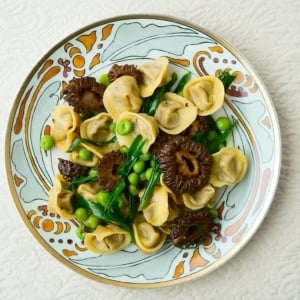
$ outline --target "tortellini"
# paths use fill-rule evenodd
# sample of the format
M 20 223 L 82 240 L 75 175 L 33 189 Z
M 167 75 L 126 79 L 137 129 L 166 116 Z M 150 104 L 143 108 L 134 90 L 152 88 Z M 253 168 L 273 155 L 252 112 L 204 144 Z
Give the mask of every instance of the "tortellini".
M 219 78 L 212 76 L 205 76 L 192 80 L 186 84 L 183 90 L 183 96 L 191 101 L 197 106 L 198 110 L 198 115 L 203 116 L 211 115 L 219 109 L 223 105 L 224 101 L 224 87 L 222 82 Z
M 74 210 L 72 204 L 72 198 L 74 194 L 73 192 L 66 189 L 66 183 L 63 178 L 59 173 L 54 179 L 54 183 L 50 190 L 49 189 L 48 198 L 49 196 L 48 203 L 48 208 L 49 212 L 56 213 L 60 216 L 67 219 L 71 219 L 74 217 L 73 210 Z
M 80 184 L 77 190 L 78 194 L 84 198 L 85 199 L 93 202 L 97 202 L 97 195 L 101 188 L 99 183 L 97 182 L 89 182 L 81 184 Z
M 110 84 L 106 89 L 103 96 L 103 101 L 105 108 L 111 117 L 116 120 L 121 113 L 125 111 L 134 112 L 138 112 L 142 105 L 142 101 L 139 88 L 136 80 L 133 76 L 125 75 L 120 77 Z
M 168 59 L 165 57 L 161 57 L 159 58 L 151 61 L 142 65 L 139 69 L 142 73 L 143 77 L 143 81 L 140 85 L 140 89 L 141 95 L 142 97 L 146 97 L 151 96 L 156 88 L 168 82 L 170 78 L 168 72 Z
M 136 216 L 136 217 L 134 221 L 133 228 L 135 239 L 137 245 L 140 250 L 146 253 L 151 253 L 155 252 L 161 248 L 166 240 L 167 234 L 161 231 L 159 228 L 152 225 L 145 220 L 144 215 L 141 213 Z
M 233 185 L 241 181 L 246 173 L 247 167 L 247 159 L 243 152 L 237 148 L 229 147 L 223 147 L 219 152 L 212 154 L 213 158 L 213 163 L 210 180 L 211 184 L 216 187 L 220 187 L 226 185 Z
M 169 134 L 178 134 L 185 130 L 189 126 L 193 123 L 197 116 L 197 107 L 190 101 L 181 96 L 174 93 L 169 92 L 164 94 L 163 98 L 158 107 L 154 116 L 159 128 L 163 131 Z
M 65 151 L 69 148 L 73 141 L 78 135 L 78 131 L 81 121 L 79 114 L 74 111 L 73 108 L 67 105 L 57 105 L 52 114 L 52 134 L 55 144 L 61 151 Z
M 124 145 L 129 147 L 137 135 L 141 135 L 146 142 L 141 152 L 147 152 L 152 144 L 153 144 L 158 134 L 158 128 L 154 119 L 154 118 L 146 114 L 142 113 L 123 112 L 118 118 L 116 123 L 116 127 L 118 127 L 118 123 L 123 120 L 127 120 L 132 122 L 134 127 L 133 126 L 133 131 L 128 134 L 124 135 L 120 135 L 117 130 L 116 135 L 117 139 L 120 146 Z
M 200 190 L 196 192 L 191 194 L 189 193 L 184 193 L 182 196 L 184 205 L 190 209 L 195 210 L 200 209 L 206 206 L 213 207 L 215 196 L 215 189 L 209 184 L 205 186 Z
M 87 233 L 84 240 L 85 245 L 89 250 L 98 254 L 109 254 L 120 251 L 125 248 L 130 244 L 131 240 L 130 234 L 116 225 L 112 224 L 109 224 L 105 226 L 99 225 L 97 226 L 96 230 L 91 233 Z
M 167 220 L 169 215 L 168 196 L 168 193 L 163 187 L 159 186 L 156 186 L 153 192 L 148 205 L 147 206 L 143 211 L 144 216 L 145 220 L 154 226 L 160 226 L 164 224 Z M 140 193 L 143 194 L 143 191 Z
M 83 148 L 84 147 L 99 158 L 102 158 L 104 154 L 108 153 L 119 148 L 118 143 L 113 143 L 109 142 L 114 138 L 114 133 L 109 130 L 109 126 L 114 121 L 108 113 L 103 112 L 98 114 L 93 117 L 87 119 L 81 123 L 80 128 L 80 136 L 84 139 L 94 142 L 108 142 L 107 145 L 97 146 L 92 144 L 87 141 L 87 142 L 82 143 Z M 82 162 L 79 164 L 87 165 L 87 163 Z M 89 165 L 93 167 L 92 163 Z M 75 160 L 75 157 L 72 159 Z

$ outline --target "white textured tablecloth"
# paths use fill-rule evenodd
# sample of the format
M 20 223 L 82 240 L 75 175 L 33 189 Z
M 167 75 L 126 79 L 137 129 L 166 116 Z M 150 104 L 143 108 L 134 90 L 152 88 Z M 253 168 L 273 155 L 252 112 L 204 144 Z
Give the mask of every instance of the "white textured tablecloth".
M 216 271 L 202 278 L 179 285 L 157 289 L 130 289 L 108 285 L 94 281 L 72 271 L 49 254 L 34 238 L 19 215 L 9 190 L 3 160 L 0 169 L 1 186 L 0 191 L 0 299 L 127 299 L 268 299 L 300 299 L 300 202 L 299 198 L 300 186 L 300 165 L 299 160 L 300 134 L 300 1 L 296 0 L 267 0 L 235 1 L 146 0 L 142 1 L 124 0 L 111 1 L 47 0 L 0 0 L 0 77 L 1 94 L 0 118 L 1 156 L 4 161 L 5 133 L 9 112 L 19 89 L 25 78 L 36 63 L 52 46 L 68 35 L 84 26 L 99 20 L 119 15 L 144 13 L 151 14 L 163 14 L 189 21 L 207 28 L 227 40 L 251 62 L 268 88 L 277 110 L 282 132 L 283 153 L 282 168 L 278 189 L 273 203 L 265 220 L 253 238 L 237 256 Z

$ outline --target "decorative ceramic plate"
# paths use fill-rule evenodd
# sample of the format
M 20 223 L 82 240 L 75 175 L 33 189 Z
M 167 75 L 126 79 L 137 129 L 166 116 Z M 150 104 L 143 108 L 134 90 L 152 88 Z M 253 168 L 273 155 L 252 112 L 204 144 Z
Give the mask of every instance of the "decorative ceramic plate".
M 127 16 L 101 21 L 79 30 L 56 45 L 39 61 L 25 81 L 14 103 L 10 116 L 6 138 L 6 160 L 7 176 L 12 194 L 20 215 L 37 240 L 57 259 L 77 272 L 99 281 L 117 285 L 136 287 L 155 287 L 175 284 L 200 277 L 216 269 L 233 257 L 251 238 L 263 220 L 269 208 L 275 193 L 279 176 L 281 159 L 281 144 L 279 127 L 276 113 L 271 99 L 262 82 L 252 67 L 235 49 L 222 39 L 200 27 L 167 17 L 141 15 L 139 16 Z M 217 75 L 222 69 L 236 75 L 235 81 L 226 91 L 225 104 L 218 113 L 239 120 L 238 125 L 228 143 L 243 151 L 247 157 L 249 166 L 245 178 L 238 184 L 221 190 L 216 200 L 216 206 L 221 216 L 221 235 L 213 236 L 211 240 L 195 249 L 182 249 L 174 247 L 168 242 L 159 252 L 149 255 L 142 254 L 134 245 L 118 253 L 104 256 L 95 255 L 86 249 L 77 237 L 75 232 L 77 225 L 75 221 L 64 219 L 47 211 L 48 191 L 52 184 L 57 168 L 57 157 L 50 151 L 41 151 L 39 143 L 41 136 L 49 131 L 51 120 L 50 114 L 56 105 L 62 102 L 62 91 L 70 79 L 88 75 L 98 78 L 100 74 L 107 72 L 114 63 L 123 64 L 127 63 L 139 65 L 149 59 L 154 59 L 160 56 L 168 56 L 172 70 L 180 74 L 191 71 L 194 76 Z

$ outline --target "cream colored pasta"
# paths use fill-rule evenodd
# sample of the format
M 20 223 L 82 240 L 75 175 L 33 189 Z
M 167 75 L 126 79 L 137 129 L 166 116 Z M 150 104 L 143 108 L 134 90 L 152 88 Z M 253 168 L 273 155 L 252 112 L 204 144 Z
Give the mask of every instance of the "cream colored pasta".
M 200 209 L 206 206 L 213 207 L 215 196 L 215 189 L 209 184 L 205 186 L 200 190 L 194 193 L 184 193 L 182 196 L 184 205 L 190 209 L 195 210 Z
M 219 109 L 220 109 L 224 102 L 224 87 L 222 81 L 216 77 L 212 76 L 205 76 L 192 80 L 186 84 L 183 90 L 183 96 L 191 101 L 197 106 L 198 110 L 198 115 L 203 116 L 211 115 Z
M 154 116 L 159 128 L 163 131 L 169 134 L 179 134 L 192 124 L 195 119 L 196 119 L 198 110 L 196 106 L 190 101 L 185 98 L 178 95 L 174 93 L 169 92 L 164 94 L 163 98 L 158 107 Z
M 87 139 L 96 142 L 102 142 L 109 141 L 115 135 L 109 130 L 109 126 L 113 121 L 109 114 L 104 112 L 98 114 L 93 117 L 87 119 L 81 123 L 80 128 L 80 134 L 81 138 Z
M 142 97 L 146 97 L 151 96 L 156 88 L 168 82 L 170 78 L 168 72 L 168 59 L 165 57 L 160 57 L 160 58 L 152 60 L 146 63 L 139 68 L 139 69 L 142 73 L 143 77 L 143 81 L 140 85 L 140 89 L 141 95 Z
M 116 120 L 121 113 L 125 111 L 134 112 L 138 112 L 142 105 L 142 100 L 140 95 L 140 91 L 135 78 L 134 77 L 125 75 L 120 77 L 110 84 L 106 89 L 103 96 L 103 102 L 106 109 L 110 116 L 115 120 Z
M 118 142 L 120 146 L 124 145 L 129 147 L 137 135 L 141 135 L 146 142 L 142 150 L 143 152 L 147 152 L 152 144 L 153 144 L 158 134 L 158 128 L 154 119 L 154 118 L 146 114 L 142 113 L 123 112 L 119 116 L 116 123 L 116 127 L 118 127 L 118 123 L 123 120 L 127 120 L 131 121 L 134 125 L 133 130 L 131 133 L 125 135 L 121 135 L 116 131 L 116 135 Z
M 175 193 L 167 186 L 163 180 L 163 175 L 161 175 L 160 178 L 160 184 L 168 193 L 169 198 L 171 198 L 175 204 L 180 205 L 184 204 L 183 203 L 183 201 L 181 195 L 175 195 Z
M 53 185 L 49 191 L 48 196 L 48 208 L 49 212 L 55 213 L 62 217 L 67 219 L 71 219 L 74 218 L 72 202 L 72 198 L 74 194 L 73 192 L 66 189 L 66 183 L 63 178 L 60 174 L 59 174 L 55 176 Z
M 159 229 L 159 228 L 152 225 L 146 221 L 142 213 L 141 213 L 136 216 L 133 226 L 134 234 L 136 242 L 137 245 L 140 250 L 146 253 L 152 253 L 160 249 L 163 245 L 166 239 L 167 235 Z
M 78 131 L 81 121 L 80 116 L 73 109 L 73 108 L 67 105 L 57 105 L 52 114 L 52 134 L 55 144 L 61 151 L 65 151 L 69 148 L 73 141 L 78 135 Z
M 153 167 L 157 172 L 153 159 L 156 155 L 164 173 L 163 164 L 167 159 L 163 158 L 165 148 L 157 155 L 158 146 L 152 154 L 151 148 L 161 131 L 163 141 L 165 136 L 168 142 L 171 137 L 166 135 L 180 135 L 193 124 L 191 132 L 197 130 L 193 123 L 198 117 L 210 115 L 217 111 L 224 103 L 224 85 L 217 77 L 205 76 L 192 80 L 186 84 L 183 90 L 183 96 L 170 92 L 164 94 L 153 116 L 146 114 L 147 107 L 143 107 L 144 98 L 152 96 L 157 88 L 166 84 L 171 79 L 168 70 L 169 62 L 167 57 L 160 57 L 144 64 L 139 67 L 142 77 L 142 81 L 128 75 L 122 75 L 107 86 L 104 92 L 103 101 L 105 111 L 83 121 L 70 105 L 58 105 L 52 113 L 53 124 L 51 133 L 58 148 L 64 152 L 70 147 L 76 137 L 81 138 L 79 145 L 69 154 L 69 160 L 74 163 L 96 169 L 103 183 L 101 187 L 98 181 L 84 181 L 91 178 L 83 176 L 72 187 L 72 192 L 66 188 L 67 183 L 60 174 L 55 177 L 53 186 L 49 192 L 48 210 L 68 219 L 75 218 L 74 210 L 80 203 L 74 205 L 75 196 L 80 197 L 84 207 L 91 206 L 87 213 L 96 213 L 96 209 L 105 209 L 117 223 L 118 217 L 121 224 L 128 221 L 128 226 L 132 226 L 133 233 L 117 226 L 109 217 L 107 221 L 101 220 L 95 230 L 89 226 L 88 222 L 77 220 L 81 225 L 78 234 L 80 239 L 85 233 L 84 244 L 88 250 L 101 255 L 117 252 L 127 247 L 134 240 L 138 249 L 144 253 L 153 253 L 161 249 L 176 222 L 175 218 L 184 216 L 186 212 L 215 206 L 216 188 L 237 183 L 244 177 L 247 169 L 247 158 L 239 149 L 224 146 L 219 152 L 212 154 L 213 162 L 209 183 L 198 191 L 183 194 L 175 193 L 166 185 L 161 174 L 159 183 L 149 179 L 153 184 L 149 201 L 143 211 L 135 211 L 147 185 L 146 175 L 148 168 Z M 140 156 L 130 151 L 128 156 L 113 153 L 103 159 L 104 155 L 130 146 L 139 134 L 145 142 L 142 152 L 148 154 Z M 108 199 L 116 202 L 111 205 L 99 204 L 100 197 L 107 197 L 104 193 L 98 194 L 104 189 L 106 181 L 113 177 L 117 180 L 108 188 L 112 196 Z M 79 153 L 83 148 L 92 153 L 89 159 L 81 159 Z M 107 171 L 102 166 L 98 167 L 102 159 L 107 162 Z M 81 174 L 80 166 L 73 166 L 76 174 Z M 123 166 L 123 161 L 125 166 L 132 164 L 126 172 L 119 165 Z M 124 129 L 128 123 L 131 130 Z M 141 160 L 145 163 L 145 167 L 137 167 L 142 165 Z M 136 207 L 131 200 L 136 201 Z M 171 147 L 176 151 L 182 151 Z
M 130 244 L 131 240 L 130 234 L 116 225 L 112 224 L 108 224 L 107 226 L 98 225 L 95 231 L 91 233 L 87 233 L 84 240 L 85 246 L 91 251 L 102 255 L 117 252 L 125 248 Z
M 98 182 L 88 182 L 86 183 L 80 184 L 77 190 L 78 194 L 82 196 L 85 199 L 93 202 L 97 202 L 97 195 L 101 188 Z
M 237 148 L 229 147 L 224 147 L 218 152 L 213 154 L 213 165 L 211 173 L 210 182 L 214 187 L 220 187 L 226 185 L 232 185 L 237 183 L 241 181 L 246 173 L 247 167 L 247 159 L 243 152 Z
M 164 224 L 167 220 L 169 215 L 168 198 L 168 193 L 164 188 L 160 186 L 156 186 L 153 192 L 148 205 L 147 206 L 143 211 L 144 216 L 145 220 L 154 226 L 160 226 Z M 141 191 L 142 196 L 144 191 Z

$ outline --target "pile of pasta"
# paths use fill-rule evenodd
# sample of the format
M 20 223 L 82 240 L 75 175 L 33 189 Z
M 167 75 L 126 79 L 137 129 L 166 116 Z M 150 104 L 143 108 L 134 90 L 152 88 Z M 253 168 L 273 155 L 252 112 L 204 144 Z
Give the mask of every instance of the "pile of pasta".
M 181 95 L 170 91 L 164 94 L 153 116 L 141 111 L 144 99 L 152 95 L 157 88 L 170 81 L 169 60 L 165 57 L 160 57 L 145 63 L 138 68 L 142 75 L 142 82 L 138 82 L 133 76 L 127 75 L 121 76 L 106 87 L 103 96 L 104 110 L 84 120 L 69 104 L 58 104 L 52 114 L 52 134 L 57 148 L 64 153 L 70 147 L 75 139 L 79 137 L 85 140 L 75 150 L 68 154 L 68 158 L 71 162 L 94 169 L 108 152 L 117 151 L 123 146 L 129 147 L 137 136 L 141 135 L 145 143 L 141 153 L 147 153 L 156 140 L 160 132 L 177 136 L 185 130 L 195 121 L 198 116 L 210 116 L 222 107 L 224 100 L 224 87 L 219 78 L 212 76 L 204 76 L 190 80 L 185 86 Z M 101 222 L 93 231 L 85 233 L 84 242 L 87 249 L 100 254 L 108 254 L 122 250 L 134 241 L 138 248 L 145 253 L 152 253 L 160 249 L 166 241 L 170 232 L 169 224 L 184 210 L 190 211 L 214 206 L 216 189 L 225 185 L 233 185 L 241 181 L 247 171 L 247 157 L 237 148 L 223 146 L 218 152 L 212 154 L 213 164 L 208 184 L 197 191 L 179 195 L 166 184 L 162 175 L 157 183 L 147 206 L 142 211 L 137 211 L 132 224 L 132 233 L 113 222 L 109 223 Z M 49 192 L 48 208 L 50 212 L 54 212 L 64 218 L 74 219 L 74 195 L 79 195 L 86 200 L 97 204 L 97 195 L 102 188 L 98 181 L 84 182 L 74 189 L 67 189 L 68 182 L 58 173 Z M 129 120 L 135 125 L 130 134 L 122 135 L 109 129 L 109 124 L 113 123 L 117 125 L 124 119 Z M 87 160 L 81 159 L 79 153 L 80 148 L 85 148 L 93 155 Z M 85 141 L 104 142 L 102 147 Z M 108 142 L 115 139 L 115 142 Z

